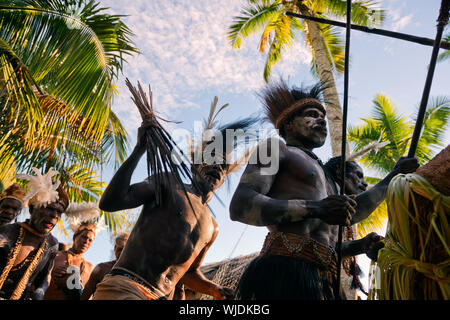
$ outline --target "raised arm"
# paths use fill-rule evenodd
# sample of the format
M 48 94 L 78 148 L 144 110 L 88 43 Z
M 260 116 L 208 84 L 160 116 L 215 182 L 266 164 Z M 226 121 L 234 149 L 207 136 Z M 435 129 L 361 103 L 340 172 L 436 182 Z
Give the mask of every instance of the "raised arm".
M 286 222 L 292 222 L 301 221 L 308 218 L 319 218 L 330 224 L 349 224 L 353 210 L 352 206 L 355 205 L 350 197 L 344 196 L 331 196 L 325 199 L 318 201 L 294 199 L 290 200 L 280 200 L 267 196 L 271 188 L 276 176 L 276 172 L 269 174 L 266 164 L 261 163 L 259 155 L 265 152 L 260 153 L 260 148 L 269 148 L 267 153 L 272 159 L 272 161 L 278 161 L 280 167 L 283 165 L 284 157 L 286 150 L 286 146 L 280 142 L 278 152 L 273 152 L 272 145 L 269 138 L 265 143 L 260 145 L 255 152 L 253 164 L 249 163 L 246 168 L 230 203 L 230 219 L 255 226 L 264 226 L 275 225 Z
M 130 185 L 132 175 L 140 159 L 145 152 L 145 129 L 147 125 L 143 124 L 138 130 L 137 144 L 128 158 L 116 172 L 102 196 L 99 205 L 100 209 L 110 212 L 127 209 L 136 208 L 153 199 L 154 189 L 151 181 L 147 180 L 136 184 Z
M 393 170 L 382 180 L 370 189 L 360 194 L 356 198 L 357 205 L 356 208 L 356 212 L 352 218 L 352 224 L 357 223 L 369 217 L 372 212 L 377 208 L 386 197 L 387 192 L 389 184 L 394 177 L 398 174 L 401 173 L 405 174 L 414 172 L 419 166 L 417 158 L 411 158 L 401 157 L 398 161 Z

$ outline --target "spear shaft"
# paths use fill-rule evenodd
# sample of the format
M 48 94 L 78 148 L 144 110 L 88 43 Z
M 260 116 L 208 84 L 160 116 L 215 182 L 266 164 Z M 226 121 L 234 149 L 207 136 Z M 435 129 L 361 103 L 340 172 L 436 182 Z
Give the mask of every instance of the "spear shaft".
M 345 195 L 345 172 L 346 152 L 347 134 L 346 136 L 347 126 L 348 104 L 349 74 L 349 56 L 350 50 L 351 18 L 351 7 L 352 3 L 351 0 L 347 0 L 346 29 L 345 54 L 344 77 L 343 111 L 342 130 L 341 160 L 341 172 L 340 195 Z M 337 301 L 341 299 L 340 292 L 340 287 L 342 256 L 343 226 L 339 224 L 338 236 L 338 240 L 336 248 L 337 252 L 337 264 L 336 297 Z
M 433 78 L 434 72 L 436 66 L 437 58 L 444 29 L 448 22 L 449 18 L 450 0 L 442 0 L 441 5 L 439 16 L 437 20 L 437 31 L 432 52 L 424 88 L 420 105 L 416 122 L 411 140 L 410 148 L 408 153 L 408 157 L 414 157 L 417 149 L 418 143 L 420 136 L 426 110 L 427 106 Z

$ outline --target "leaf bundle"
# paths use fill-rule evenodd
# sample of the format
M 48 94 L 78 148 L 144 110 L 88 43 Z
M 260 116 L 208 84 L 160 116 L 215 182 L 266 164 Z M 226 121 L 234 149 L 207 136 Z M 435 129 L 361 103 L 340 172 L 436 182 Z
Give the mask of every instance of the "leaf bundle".
M 144 122 L 150 123 L 146 130 L 147 169 L 149 178 L 154 179 L 155 185 L 155 192 L 156 204 L 160 205 L 162 201 L 162 189 L 163 185 L 170 186 L 171 176 L 175 178 L 189 201 L 190 202 L 182 177 L 189 179 L 196 188 L 191 171 L 186 164 L 182 160 L 178 165 L 174 162 L 172 157 L 175 156 L 181 160 L 180 153 L 183 154 L 170 135 L 161 125 L 158 120 L 169 121 L 162 119 L 156 115 L 153 106 L 153 93 L 149 85 L 149 100 L 139 81 L 136 89 L 127 78 L 126 83 L 132 95 L 132 99 L 139 111 Z M 170 193 L 172 188 L 168 188 Z

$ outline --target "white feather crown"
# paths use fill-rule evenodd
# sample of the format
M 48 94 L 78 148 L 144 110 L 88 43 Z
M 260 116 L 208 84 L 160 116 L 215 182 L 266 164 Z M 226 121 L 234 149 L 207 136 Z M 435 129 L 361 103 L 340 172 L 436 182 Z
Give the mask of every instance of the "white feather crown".
M 56 202 L 59 198 L 59 194 L 57 190 L 60 184 L 60 181 L 53 182 L 52 177 L 60 173 L 52 168 L 45 174 L 43 176 L 37 168 L 33 167 L 32 171 L 36 173 L 36 175 L 22 174 L 18 174 L 16 178 L 24 179 L 29 181 L 28 186 L 28 190 L 29 190 L 24 198 L 24 206 L 28 206 L 30 204 L 37 208 L 44 207 L 52 202 Z

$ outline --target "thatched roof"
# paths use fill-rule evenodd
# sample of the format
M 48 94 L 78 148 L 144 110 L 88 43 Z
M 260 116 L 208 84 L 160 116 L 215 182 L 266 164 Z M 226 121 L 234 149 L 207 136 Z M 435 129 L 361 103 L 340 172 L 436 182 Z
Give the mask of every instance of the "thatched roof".
M 253 259 L 259 255 L 259 252 L 257 252 L 247 255 L 242 255 L 234 258 L 208 264 L 200 267 L 200 269 L 206 278 L 220 285 L 230 287 L 235 289 L 242 274 L 247 266 Z M 198 300 L 199 299 L 204 300 L 213 299 L 210 296 L 197 293 L 193 291 L 186 288 L 186 299 Z

